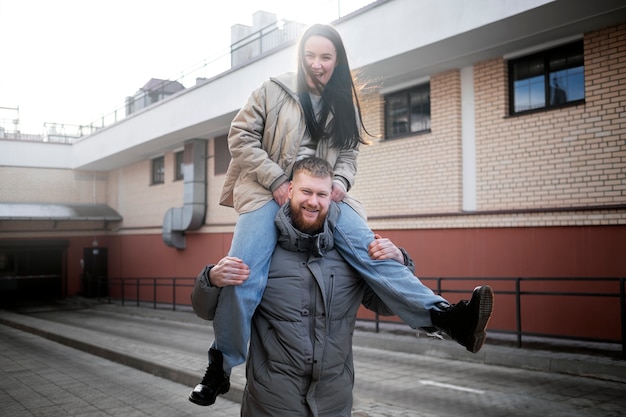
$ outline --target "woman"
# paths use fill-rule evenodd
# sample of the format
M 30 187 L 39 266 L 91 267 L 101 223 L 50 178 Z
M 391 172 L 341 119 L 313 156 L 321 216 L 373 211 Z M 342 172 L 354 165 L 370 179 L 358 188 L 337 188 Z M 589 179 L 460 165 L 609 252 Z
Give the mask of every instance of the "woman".
M 317 24 L 305 31 L 298 46 L 298 74 L 285 74 L 270 79 L 254 92 L 232 122 L 228 142 L 232 158 L 227 172 L 220 203 L 234 208 L 239 214 L 228 256 L 242 260 L 241 268 L 250 269 L 248 280 L 237 280 L 238 271 L 233 271 L 233 281 L 223 284 L 213 322 L 215 340 L 209 352 L 209 366 L 202 382 L 190 393 L 189 400 L 200 405 L 212 405 L 218 395 L 228 392 L 230 371 L 245 361 L 252 316 L 261 299 L 266 284 L 270 261 L 279 235 L 273 221 L 279 209 L 287 200 L 288 188 L 294 162 L 305 157 L 316 156 L 329 162 L 335 168 L 331 198 L 339 203 L 341 214 L 334 233 L 336 248 L 393 312 L 414 328 L 431 326 L 430 312 L 450 305 L 426 287 L 403 264 L 384 257 L 370 257 L 370 251 L 376 252 L 375 236 L 366 223 L 364 213 L 358 203 L 347 194 L 355 180 L 359 144 L 367 143 L 361 136 L 361 111 L 342 39 L 332 26 Z

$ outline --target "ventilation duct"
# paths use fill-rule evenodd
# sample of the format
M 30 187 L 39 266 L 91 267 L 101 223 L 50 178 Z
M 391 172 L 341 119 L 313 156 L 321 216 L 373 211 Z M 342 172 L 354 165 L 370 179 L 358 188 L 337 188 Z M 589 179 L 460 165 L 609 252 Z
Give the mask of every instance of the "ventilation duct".
M 207 179 L 207 141 L 203 139 L 194 139 L 185 142 L 183 160 L 184 188 L 183 207 L 170 208 L 166 213 L 164 218 L 162 235 L 164 243 L 168 246 L 180 249 L 186 248 L 185 231 L 199 229 L 204 223 L 206 211 Z

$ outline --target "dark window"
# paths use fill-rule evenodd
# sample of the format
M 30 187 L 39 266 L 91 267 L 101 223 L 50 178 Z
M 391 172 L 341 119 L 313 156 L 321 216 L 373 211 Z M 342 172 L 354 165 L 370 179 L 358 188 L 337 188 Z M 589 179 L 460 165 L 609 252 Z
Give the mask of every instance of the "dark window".
M 224 136 L 218 137 L 214 139 L 214 152 L 215 156 L 214 161 L 214 174 L 216 175 L 225 174 L 231 159 L 230 153 L 228 148 L 227 137 L 225 134 Z
M 151 164 L 151 184 L 163 184 L 165 175 L 164 161 L 164 157 L 163 156 L 152 159 Z
M 184 178 L 183 163 L 184 165 L 184 151 L 179 151 L 174 154 L 175 171 L 175 175 L 174 180 L 183 180 Z
M 582 40 L 577 42 L 510 61 L 509 66 L 510 113 L 515 114 L 540 109 L 558 107 L 566 104 L 579 102 L 585 100 L 584 81 L 584 56 Z
M 431 124 L 430 103 L 430 84 L 425 84 L 419 86 L 393 93 L 385 96 L 385 131 L 387 139 L 405 136 L 410 134 L 430 131 Z

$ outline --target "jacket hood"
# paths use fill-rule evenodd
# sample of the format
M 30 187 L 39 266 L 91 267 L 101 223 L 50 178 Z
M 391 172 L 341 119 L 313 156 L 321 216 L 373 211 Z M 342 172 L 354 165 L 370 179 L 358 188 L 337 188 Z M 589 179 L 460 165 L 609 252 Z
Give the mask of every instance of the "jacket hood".
M 294 227 L 292 223 L 291 210 L 288 201 L 279 210 L 275 219 L 275 223 L 279 231 L 278 245 L 287 250 L 303 252 L 309 251 L 320 257 L 330 250 L 334 248 L 334 231 L 340 212 L 340 208 L 335 202 L 331 202 L 328 211 L 327 217 L 324 223 L 323 231 L 314 235 L 304 233 Z

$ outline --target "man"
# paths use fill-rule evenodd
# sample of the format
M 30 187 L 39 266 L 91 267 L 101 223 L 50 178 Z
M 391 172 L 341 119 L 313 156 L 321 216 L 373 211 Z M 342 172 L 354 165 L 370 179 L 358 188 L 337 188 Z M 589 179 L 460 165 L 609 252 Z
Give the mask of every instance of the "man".
M 275 217 L 280 239 L 271 260 L 268 283 L 261 302 L 254 315 L 246 371 L 247 382 L 242 403 L 242 416 L 259 417 L 332 417 L 351 416 L 353 378 L 352 337 L 357 311 L 361 303 L 380 314 L 393 314 L 333 247 L 333 230 L 340 213 L 337 205 L 331 201 L 333 170 L 327 162 L 318 158 L 308 158 L 295 163 L 293 179 L 289 187 L 289 201 Z M 477 287 L 470 302 L 464 301 L 454 306 L 444 305 L 430 311 L 431 321 L 423 323 L 424 328 L 433 326 L 447 333 L 464 346 L 483 342 L 493 303 L 493 292 L 487 287 Z M 200 274 L 192 295 L 194 310 L 201 317 L 211 319 L 221 286 L 241 284 L 247 277 L 250 271 L 238 258 L 225 257 L 217 265 L 208 267 Z M 220 352 L 210 349 L 210 364 L 204 379 L 190 394 L 191 402 L 201 403 L 215 400 L 215 396 L 227 392 L 229 388 L 228 376 L 223 373 Z M 375 259 L 406 259 L 394 246 L 384 239 L 370 244 L 370 255 Z

